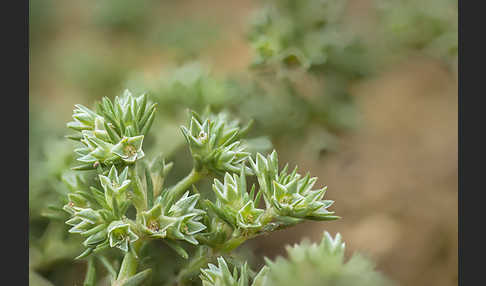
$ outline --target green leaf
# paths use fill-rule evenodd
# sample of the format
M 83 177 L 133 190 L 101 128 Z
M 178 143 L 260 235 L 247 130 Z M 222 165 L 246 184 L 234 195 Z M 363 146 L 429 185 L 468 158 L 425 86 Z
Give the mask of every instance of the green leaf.
M 129 278 L 121 285 L 125 286 L 137 286 L 141 285 L 151 276 L 152 270 L 150 268 L 140 272 Z
M 166 239 L 162 241 L 165 243 L 179 255 L 183 258 L 186 259 L 188 259 L 189 255 L 185 249 L 176 242 L 175 241 L 167 240 Z

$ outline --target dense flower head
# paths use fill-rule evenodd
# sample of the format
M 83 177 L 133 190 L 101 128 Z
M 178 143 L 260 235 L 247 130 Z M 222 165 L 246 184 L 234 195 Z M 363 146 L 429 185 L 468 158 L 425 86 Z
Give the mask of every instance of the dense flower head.
M 225 174 L 223 183 L 217 179 L 214 180 L 213 189 L 217 199 L 216 200 L 215 204 L 209 202 L 210 205 L 215 213 L 222 219 L 227 222 L 235 228 L 250 229 L 258 229 L 263 226 L 261 220 L 264 210 L 255 207 L 255 204 L 258 205 L 258 199 L 254 200 L 254 194 L 255 186 L 248 194 L 246 184 L 246 175 L 243 167 L 242 166 L 240 175 L 235 174 L 231 175 L 228 173 Z
M 75 206 L 71 202 L 64 206 L 64 210 L 70 214 L 71 214 L 71 218 L 66 221 L 66 224 L 71 226 L 68 233 L 75 233 L 88 238 L 84 239 L 83 245 L 88 249 L 81 255 L 85 255 L 95 250 L 103 248 L 107 240 L 107 225 L 102 213 L 99 211 L 88 208 L 83 208 Z
M 124 198 L 125 192 L 130 185 L 131 181 L 127 178 L 128 176 L 128 167 L 125 168 L 119 176 L 118 172 L 115 166 L 113 165 L 108 175 L 109 176 L 99 175 L 100 182 L 104 190 L 105 199 L 107 204 L 111 207 L 113 207 L 112 203 L 114 198 L 119 200 Z
M 293 285 L 312 286 L 318 281 L 320 285 L 349 285 L 386 286 L 394 285 L 380 273 L 375 271 L 373 263 L 358 253 L 353 254 L 346 262 L 344 254 L 345 245 L 339 232 L 334 238 L 327 232 L 324 232 L 322 240 L 318 243 L 311 243 L 305 240 L 299 244 L 286 247 L 287 254 L 287 258 L 278 257 L 273 261 L 266 259 L 266 265 L 268 268 L 265 279 L 265 285 L 270 286 L 289 286 Z
M 160 196 L 151 209 L 142 213 L 143 227 L 144 232 L 154 238 L 167 238 L 177 240 L 183 240 L 195 245 L 199 243 L 194 236 L 207 228 L 200 221 L 205 212 L 202 210 L 195 207 L 199 198 L 199 194 L 190 195 L 187 191 L 179 200 L 172 205 L 168 207 L 166 197 Z
M 119 221 L 114 221 L 109 225 L 107 229 L 109 240 L 110 247 L 116 247 L 120 249 L 126 253 L 129 249 L 129 244 L 134 242 L 140 238 L 132 231 L 129 223 L 124 222 L 117 220 Z
M 188 127 L 181 126 L 182 133 L 186 139 L 193 157 L 198 168 L 205 168 L 218 174 L 223 174 L 227 171 L 232 172 L 238 172 L 242 164 L 251 153 L 245 151 L 245 146 L 241 143 L 240 139 L 245 130 L 240 128 L 237 121 L 229 121 L 227 113 L 211 114 L 206 114 L 203 118 L 193 111 Z
M 333 201 L 329 200 L 323 200 L 327 187 L 315 190 L 312 189 L 317 180 L 317 177 L 310 177 L 310 173 L 303 177 L 297 173 L 297 167 L 290 173 L 287 172 L 288 164 L 280 171 L 279 170 L 277 153 L 274 151 L 266 158 L 258 152 L 255 161 L 250 158 L 250 163 L 258 179 L 259 184 L 262 189 L 264 198 L 267 208 L 273 207 L 279 215 L 297 218 L 304 218 L 314 220 L 331 220 L 339 218 L 333 215 L 334 213 L 327 210 L 328 207 L 332 205 Z
M 262 285 L 268 268 L 263 267 L 261 271 L 255 276 L 251 284 L 249 283 L 250 279 L 249 269 L 247 263 L 244 263 L 239 269 L 235 266 L 231 272 L 226 262 L 221 256 L 217 258 L 218 265 L 208 264 L 208 268 L 204 269 L 201 269 L 201 275 L 199 276 L 202 281 L 202 286 L 249 286 L 247 285 L 258 286 Z
M 68 136 L 71 139 L 81 142 L 83 146 L 74 150 L 80 156 L 77 160 L 85 164 L 77 167 L 77 169 L 94 169 L 101 164 L 104 166 L 108 166 L 112 164 L 131 164 L 144 157 L 144 153 L 142 149 L 143 140 L 151 126 L 155 117 L 156 104 L 149 104 L 146 93 L 138 97 L 133 97 L 130 91 L 126 90 L 121 97 L 116 97 L 113 104 L 107 97 L 102 99 L 101 103 L 98 103 L 96 112 L 80 104 L 75 105 L 73 116 L 74 121 L 67 123 L 68 127 L 79 132 L 76 134 Z

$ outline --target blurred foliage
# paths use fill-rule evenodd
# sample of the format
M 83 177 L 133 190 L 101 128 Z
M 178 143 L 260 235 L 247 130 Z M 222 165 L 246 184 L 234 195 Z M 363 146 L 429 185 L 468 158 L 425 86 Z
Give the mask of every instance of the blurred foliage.
M 344 27 L 343 18 L 347 1 L 333 0 L 324 1 L 320 0 L 297 1 L 285 0 L 273 0 L 271 1 L 264 1 L 265 7 L 255 15 L 249 37 L 257 55 L 254 62 L 255 65 L 276 65 L 282 68 L 293 68 L 297 66 L 317 72 L 323 72 L 330 71 L 352 77 L 365 75 L 368 71 L 369 67 L 365 48 L 358 37 Z
M 218 266 L 209 263 L 209 269 L 203 269 L 200 277 L 204 286 L 239 286 L 243 285 L 260 286 L 289 286 L 293 285 L 312 286 L 318 285 L 327 286 L 346 286 L 355 285 L 378 286 L 393 285 L 393 283 L 374 269 L 373 262 L 356 252 L 346 262 L 344 254 L 345 246 L 339 233 L 333 238 L 328 232 L 324 232 L 323 238 L 319 244 L 311 243 L 306 240 L 292 246 L 286 246 L 288 258 L 278 257 L 274 262 L 266 258 L 266 265 L 257 273 L 253 273 L 246 263 L 239 267 L 235 265 L 232 272 L 223 258 L 218 258 Z
M 310 286 L 317 285 L 333 285 L 337 286 L 360 285 L 378 286 L 391 285 L 393 284 L 380 273 L 376 271 L 373 262 L 359 253 L 354 253 L 349 259 L 345 259 L 344 252 L 346 243 L 342 242 L 339 232 L 333 239 L 329 233 L 325 232 L 321 241 L 318 245 L 305 240 L 299 244 L 286 247 L 288 258 L 279 257 L 274 261 L 267 260 L 268 269 L 267 280 L 263 285 L 277 285 L 281 286 L 294 285 Z
M 454 65 L 454 61 L 457 61 L 458 49 L 458 2 L 455 0 L 430 0 L 426 1 L 414 0 L 395 0 L 391 1 L 375 0 L 380 22 L 380 32 L 384 34 L 382 36 L 388 46 L 393 52 L 410 50 L 423 52 L 426 55 L 441 60 L 450 65 Z
M 313 124 L 329 130 L 329 140 L 322 141 L 324 149 L 325 144 L 331 142 L 336 131 L 348 129 L 354 127 L 357 117 L 349 98 L 344 96 L 325 97 L 327 108 L 322 108 L 301 94 L 289 80 L 270 77 L 257 78 L 251 74 L 245 76 L 229 75 L 225 77 L 219 77 L 213 74 L 210 69 L 197 62 L 189 62 L 177 68 L 168 68 L 151 78 L 141 75 L 132 77 L 125 85 L 132 90 L 151 94 L 162 110 L 160 114 L 164 120 L 162 124 L 171 124 L 174 131 L 177 123 L 174 119 L 183 117 L 188 108 L 201 112 L 208 106 L 214 111 L 228 110 L 242 120 L 254 120 L 254 126 L 250 131 L 253 136 L 270 136 L 273 142 L 279 142 L 291 137 L 297 140 L 309 135 L 308 127 Z M 295 138 L 296 134 L 302 136 Z
M 346 28 L 344 14 L 347 2 L 334 0 L 323 1 L 317 0 L 301 1 L 273 0 L 264 2 L 264 8 L 255 13 L 250 31 L 248 36 L 256 55 L 254 59 L 253 66 L 262 78 L 274 75 L 277 79 L 282 78 L 287 89 L 300 104 L 291 106 L 305 106 L 307 110 L 304 113 L 335 131 L 352 128 L 356 126 L 358 119 L 349 88 L 353 81 L 370 75 L 372 71 L 371 58 L 365 45 L 358 35 Z M 302 87 L 308 86 L 312 82 L 315 86 L 313 91 L 306 90 L 302 91 Z M 303 119 L 304 125 L 308 125 L 308 120 Z
M 109 29 L 116 32 L 130 33 L 136 37 L 141 37 L 146 30 L 145 27 L 149 25 L 152 20 L 150 16 L 151 16 L 152 9 L 156 1 L 152 0 L 141 0 L 137 1 L 125 0 L 107 0 L 103 1 L 96 1 L 93 10 L 93 22 L 100 27 Z

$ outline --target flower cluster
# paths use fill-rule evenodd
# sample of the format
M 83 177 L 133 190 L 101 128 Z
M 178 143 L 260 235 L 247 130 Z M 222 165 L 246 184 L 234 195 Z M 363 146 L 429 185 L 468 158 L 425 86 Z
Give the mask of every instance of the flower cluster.
M 339 232 L 334 238 L 327 232 L 324 232 L 321 242 L 317 244 L 304 241 L 299 244 L 287 248 L 287 258 L 279 257 L 274 261 L 266 260 L 266 265 L 268 268 L 265 281 L 265 286 L 284 286 L 297 285 L 308 286 L 315 285 L 318 280 L 320 285 L 355 285 L 378 286 L 389 286 L 393 284 L 380 273 L 376 271 L 372 262 L 357 252 L 347 262 L 344 257 L 345 245 Z
M 209 264 L 207 269 L 201 269 L 201 273 L 200 278 L 202 281 L 203 286 L 240 286 L 245 285 L 258 286 L 262 286 L 264 281 L 267 268 L 265 267 L 256 275 L 251 284 L 249 284 L 250 277 L 247 263 L 244 263 L 240 268 L 240 274 L 236 266 L 233 271 L 230 271 L 228 266 L 226 262 L 222 257 L 218 257 L 218 266 L 211 264 Z
M 346 263 L 344 259 L 345 244 L 339 233 L 333 238 L 328 232 L 324 232 L 323 238 L 319 244 L 312 244 L 306 241 L 287 248 L 288 258 L 279 257 L 274 261 L 265 258 L 266 264 L 255 276 L 251 284 L 249 284 L 250 277 L 248 268 L 246 264 L 239 267 L 240 275 L 237 267 L 231 272 L 223 257 L 218 257 L 218 266 L 211 264 L 205 269 L 201 269 L 200 278 L 204 286 L 238 286 L 242 285 L 263 286 L 283 286 L 300 285 L 304 286 L 323 285 L 355 285 L 378 286 L 389 286 L 394 284 L 374 269 L 374 264 L 358 253 L 353 255 Z
M 184 258 L 189 259 L 189 253 L 184 244 L 192 245 L 200 255 L 198 259 L 209 262 L 204 248 L 216 253 L 227 253 L 253 237 L 292 225 L 305 219 L 320 220 L 337 219 L 327 209 L 333 202 L 322 199 L 326 188 L 312 190 L 317 178 L 301 177 L 295 170 L 287 175 L 287 167 L 279 171 L 276 151 L 266 158 L 258 152 L 254 160 L 242 140 L 249 127 L 240 128 L 237 121 L 229 121 L 227 113 L 212 114 L 207 110 L 203 117 L 193 112 L 188 127 L 181 128 L 192 154 L 194 166 L 190 173 L 173 186 L 164 187 L 164 182 L 172 166 L 160 155 L 147 162 L 142 149 L 142 142 L 153 120 L 155 105 L 149 105 L 146 96 L 134 97 L 128 91 L 121 97 L 117 97 L 113 103 L 105 98 L 98 104 L 96 112 L 80 105 L 76 106 L 72 121 L 67 125 L 80 133 L 70 137 L 86 145 L 76 150 L 81 156 L 78 160 L 92 165 L 88 168 L 80 167 L 75 169 L 94 169 L 95 175 L 88 185 L 78 179 L 70 185 L 69 201 L 63 208 L 71 216 L 65 223 L 71 226 L 70 233 L 76 233 L 86 237 L 83 244 L 87 249 L 77 258 L 82 258 L 108 248 L 117 248 L 125 254 L 118 275 L 112 275 L 113 286 L 136 280 L 137 285 L 149 277 L 149 268 L 137 273 L 142 247 L 151 241 L 162 241 Z M 208 271 L 203 271 L 204 285 L 247 285 L 251 278 L 244 265 L 239 276 L 236 269 L 232 275 L 223 259 L 219 261 L 219 268 L 211 264 Z M 199 192 L 194 184 L 205 177 L 213 179 L 212 192 Z M 192 279 L 199 272 L 200 262 L 196 263 L 181 274 L 179 280 Z M 247 189 L 247 175 L 257 177 L 258 184 Z M 253 285 L 261 285 L 260 279 L 254 278 Z M 265 208 L 259 207 L 262 196 L 265 201 Z M 251 167 L 245 166 L 249 159 Z M 184 275 L 193 275 L 190 279 Z
M 73 227 L 68 231 L 71 233 L 77 233 L 88 238 L 83 243 L 87 250 L 80 256 L 83 257 L 89 254 L 93 251 L 99 251 L 109 246 L 118 248 L 124 251 L 128 251 L 129 244 L 135 241 L 139 238 L 134 232 L 135 226 L 131 225 L 124 219 L 124 215 L 130 205 L 126 192 L 131 182 L 127 177 L 128 171 L 127 166 L 119 176 L 115 166 L 113 165 L 109 172 L 108 176 L 98 175 L 103 191 L 91 186 L 89 193 L 80 191 L 68 194 L 69 202 L 64 206 L 64 210 L 70 214 L 71 218 L 65 222 Z
M 148 104 L 147 95 L 144 94 L 138 97 L 134 97 L 127 89 L 121 97 L 116 97 L 113 104 L 107 97 L 103 98 L 102 102 L 97 104 L 97 110 L 96 112 L 82 105 L 77 104 L 73 114 L 74 121 L 67 123 L 68 127 L 78 132 L 77 134 L 69 136 L 69 138 L 83 143 L 83 147 L 74 150 L 80 156 L 77 160 L 84 163 L 84 164 L 75 168 L 79 170 L 94 169 L 99 165 L 106 166 L 120 163 L 127 164 L 131 164 L 145 156 L 142 147 L 144 136 L 149 130 L 155 117 L 156 104 Z
M 254 197 L 255 187 L 254 185 L 249 194 L 247 191 L 245 170 L 242 166 L 240 177 L 236 174 L 231 175 L 226 173 L 223 183 L 217 179 L 214 180 L 213 189 L 217 199 L 216 200 L 215 204 L 208 202 L 214 212 L 222 219 L 234 228 L 249 229 L 259 229 L 263 226 L 262 219 L 264 210 L 255 207 L 259 201 L 259 192 L 256 198 Z
M 245 147 L 239 140 L 248 128 L 240 128 L 237 121 L 228 121 L 228 114 L 223 112 L 216 115 L 212 114 L 207 114 L 202 117 L 193 111 L 188 128 L 181 125 L 181 130 L 188 144 L 196 165 L 196 169 L 206 168 L 208 170 L 217 174 L 224 174 L 224 172 L 238 172 L 242 164 L 251 153 L 245 152 Z
M 195 207 L 199 198 L 198 194 L 188 196 L 190 192 L 186 192 L 177 202 L 171 205 L 168 200 L 165 192 L 163 196 L 160 196 L 151 209 L 142 213 L 143 223 L 143 231 L 149 236 L 155 238 L 169 238 L 175 240 L 183 240 L 197 246 L 198 242 L 194 236 L 207 228 L 205 225 L 199 222 L 205 212 L 202 210 Z
M 289 0 L 275 0 L 266 2 L 266 6 L 255 15 L 249 37 L 257 56 L 253 62 L 258 66 L 276 66 L 284 68 L 300 67 L 307 69 L 327 66 L 338 67 L 350 66 L 347 61 L 359 61 L 362 45 L 357 37 L 344 30 L 342 26 L 342 18 L 347 1 L 337 0 L 306 0 L 297 2 Z M 344 60 L 346 64 L 342 65 Z
M 267 208 L 274 208 L 278 215 L 302 219 L 321 220 L 333 220 L 339 218 L 326 209 L 333 204 L 333 200 L 322 200 L 327 188 L 327 187 L 315 190 L 312 189 L 317 179 L 309 174 L 303 177 L 297 173 L 297 166 L 291 173 L 287 173 L 288 164 L 280 171 L 279 170 L 277 153 L 274 151 L 266 158 L 258 152 L 255 160 L 250 159 L 250 163 L 258 179 L 259 184 L 262 189 L 263 195 Z

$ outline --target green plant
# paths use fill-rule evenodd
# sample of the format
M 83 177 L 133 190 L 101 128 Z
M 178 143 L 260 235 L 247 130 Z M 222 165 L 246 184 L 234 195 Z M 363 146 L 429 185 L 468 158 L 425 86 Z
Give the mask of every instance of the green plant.
M 391 281 L 375 270 L 373 263 L 357 252 L 346 262 L 344 255 L 345 245 L 339 233 L 333 239 L 328 232 L 324 232 L 322 240 L 319 244 L 312 244 L 306 241 L 292 247 L 287 247 L 288 258 L 278 257 L 274 262 L 266 258 L 266 265 L 255 275 L 250 274 L 247 264 L 237 267 L 231 272 L 224 258 L 218 258 L 218 266 L 209 263 L 209 269 L 203 269 L 200 277 L 204 286 L 240 286 L 244 285 L 259 286 L 280 286 L 301 285 L 305 286 L 324 285 L 337 285 L 341 286 L 356 285 L 368 285 L 379 286 L 392 285 Z
M 441 60 L 449 65 L 453 65 L 457 60 L 458 50 L 458 2 L 450 0 L 407 1 L 399 0 L 389 1 L 375 0 L 376 11 L 378 12 L 380 26 L 379 29 L 385 42 L 394 53 L 401 51 L 416 51 L 421 52 L 430 57 Z
M 276 151 L 267 156 L 257 153 L 253 158 L 241 141 L 248 128 L 241 128 L 236 121 L 230 121 L 225 113 L 214 114 L 207 112 L 202 115 L 192 112 L 189 124 L 181 127 L 182 133 L 186 139 L 194 162 L 193 167 L 187 176 L 172 186 L 165 186 L 164 181 L 169 175 L 173 163 L 167 164 L 161 156 L 150 159 L 145 156 L 143 144 L 155 117 L 156 105 L 150 102 L 147 95 L 134 96 L 127 90 L 113 101 L 106 98 L 96 104 L 96 111 L 77 104 L 68 127 L 77 132 L 67 137 L 80 143 L 82 147 L 75 149 L 79 165 L 72 168 L 79 173 L 77 183 L 71 185 L 68 201 L 62 208 L 70 215 L 66 222 L 70 227 L 69 232 L 83 236 L 85 251 L 79 255 L 78 259 L 92 256 L 103 257 L 103 249 L 118 248 L 125 255 L 117 272 L 113 263 L 102 259 L 111 276 L 112 285 L 140 285 L 150 277 L 150 267 L 140 267 L 145 255 L 144 249 L 149 243 L 162 241 L 184 258 L 192 256 L 200 260 L 194 269 L 190 269 L 193 260 L 180 271 L 176 281 L 180 284 L 186 284 L 198 273 L 198 269 L 218 255 L 226 255 L 249 239 L 294 225 L 304 220 L 333 220 L 338 218 L 329 208 L 333 201 L 323 199 L 326 188 L 313 189 L 317 178 L 299 174 L 296 167 L 291 173 L 287 166 L 280 168 Z M 204 178 L 213 178 L 213 193 L 199 192 L 195 185 Z M 90 258 L 86 281 L 94 281 L 94 261 Z M 257 184 L 248 189 L 247 180 L 248 175 L 256 175 Z M 93 177 L 89 184 L 84 184 L 82 178 L 88 176 Z M 264 199 L 264 207 L 259 204 L 260 198 Z
M 255 54 L 252 66 L 260 78 L 267 78 L 271 86 L 285 86 L 285 93 L 294 94 L 307 109 L 305 113 L 310 115 L 307 122 L 319 122 L 332 131 L 351 129 L 357 125 L 358 117 L 349 88 L 355 81 L 371 75 L 374 68 L 370 55 L 369 48 L 360 36 L 346 28 L 346 23 L 344 15 L 347 1 L 331 0 L 321 1 L 317 0 L 292 1 L 288 0 L 265 0 L 262 8 L 256 11 L 248 34 L 248 38 Z M 317 86 L 310 90 L 309 86 Z
M 356 125 L 358 117 L 349 88 L 354 81 L 370 74 L 373 69 L 369 53 L 371 47 L 363 44 L 360 38 L 346 28 L 344 16 L 345 1 L 299 1 L 277 0 L 266 1 L 265 7 L 256 18 L 249 33 L 249 41 L 256 54 L 252 68 L 236 75 L 216 76 L 199 63 L 189 63 L 160 75 L 156 79 L 139 81 L 127 74 L 127 66 L 136 66 L 143 71 L 161 47 L 184 58 L 197 56 L 219 39 L 220 27 L 203 17 L 179 24 L 174 4 L 148 0 L 136 5 L 130 1 L 104 1 L 80 13 L 79 20 L 97 25 L 83 25 L 82 50 L 50 49 L 54 57 L 65 54 L 58 69 L 55 85 L 61 92 L 90 95 L 80 100 L 86 101 L 116 92 L 126 79 L 132 80 L 128 87 L 151 94 L 151 103 L 146 96 L 134 97 L 128 93 L 113 102 L 103 98 L 95 111 L 78 105 L 70 127 L 77 131 L 71 138 L 82 147 L 76 149 L 77 159 L 68 140 L 51 140 L 65 132 L 52 124 L 65 121 L 52 111 L 50 122 L 31 120 L 32 129 L 29 193 L 30 275 L 39 282 L 38 272 L 60 286 L 66 284 L 51 277 L 64 270 L 59 266 L 81 253 L 88 265 L 86 284 L 104 284 L 111 279 L 117 281 L 121 270 L 130 272 L 135 263 L 139 272 L 132 281 L 144 280 L 148 285 L 199 284 L 198 275 L 211 262 L 224 267 L 218 255 L 223 255 L 225 264 L 234 266 L 255 280 L 250 260 L 244 271 L 242 261 L 249 260 L 238 246 L 249 239 L 291 226 L 305 220 L 335 219 L 326 209 L 332 201 L 321 199 L 326 189 L 311 190 L 316 179 L 267 165 L 278 165 L 276 152 L 264 156 L 275 144 L 282 156 L 288 150 L 301 148 L 304 137 L 318 144 L 318 152 L 330 146 L 324 131 L 332 139 L 340 132 Z M 438 9 L 441 20 L 424 26 L 438 26 L 446 34 L 417 45 L 433 55 L 453 55 L 457 42 L 454 26 L 448 30 L 447 12 Z M 64 6 L 57 6 L 55 15 L 35 4 L 31 18 L 49 25 L 48 29 L 34 29 L 33 39 L 52 44 L 51 37 L 39 37 L 38 31 L 60 32 L 62 27 L 39 19 L 60 21 L 57 16 Z M 406 27 L 416 27 L 413 7 L 407 6 L 405 20 L 412 22 Z M 188 107 L 193 111 L 185 128 L 178 129 Z M 108 53 L 90 48 L 89 44 L 106 46 Z M 243 127 L 233 118 L 252 123 L 252 128 Z M 38 65 L 38 74 L 44 73 L 45 65 Z M 391 16 L 382 18 L 389 24 L 395 18 Z M 323 270 L 317 269 L 311 276 L 318 277 Z M 107 48 L 119 42 L 118 49 Z M 43 90 L 46 86 L 40 85 L 33 88 Z M 158 130 L 148 132 L 153 124 Z M 385 8 L 383 15 L 393 14 Z M 68 229 L 81 235 L 68 234 Z M 68 169 L 77 160 L 74 170 Z

